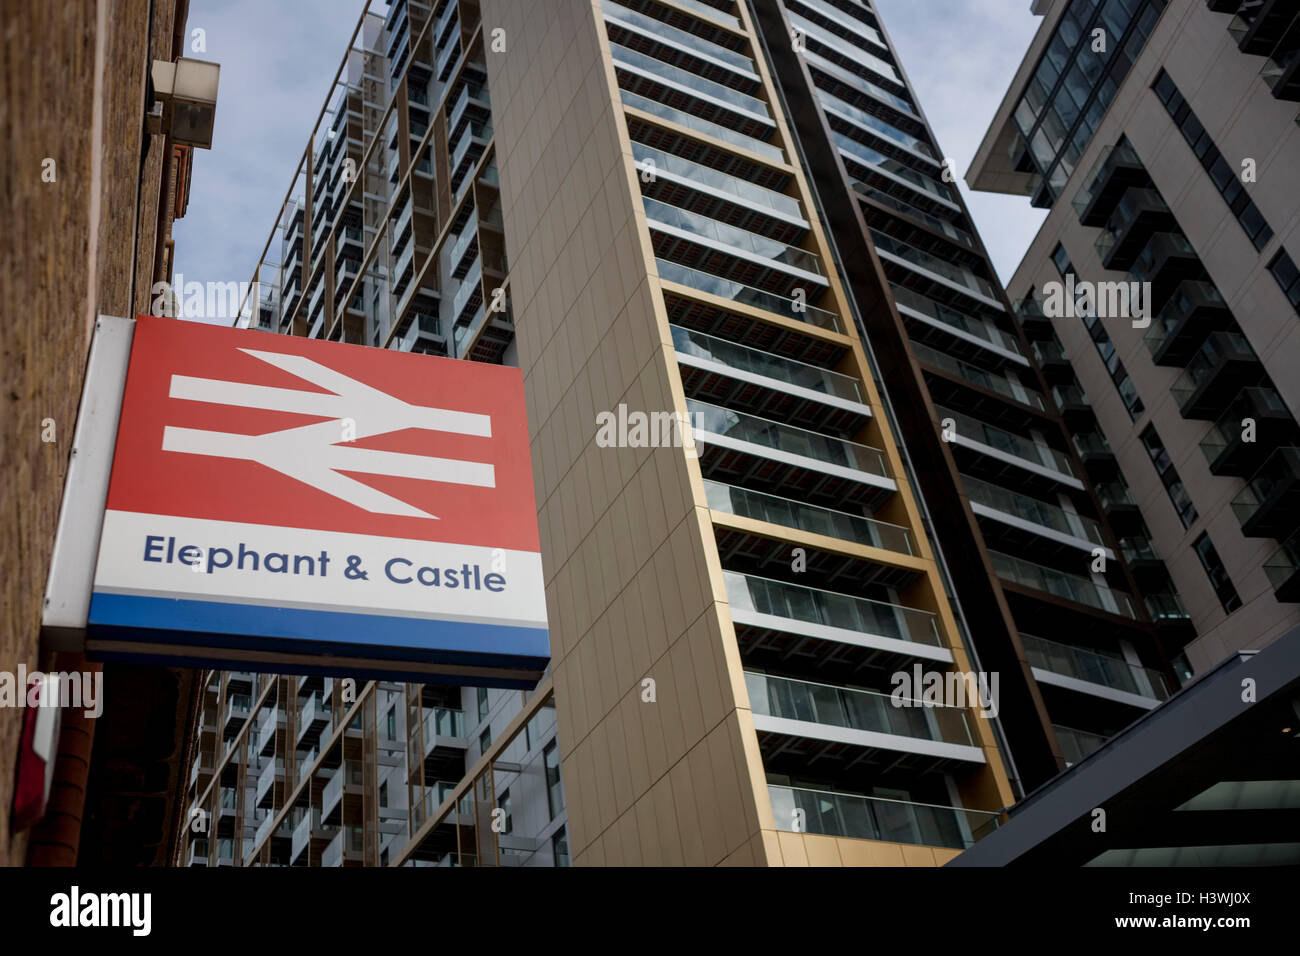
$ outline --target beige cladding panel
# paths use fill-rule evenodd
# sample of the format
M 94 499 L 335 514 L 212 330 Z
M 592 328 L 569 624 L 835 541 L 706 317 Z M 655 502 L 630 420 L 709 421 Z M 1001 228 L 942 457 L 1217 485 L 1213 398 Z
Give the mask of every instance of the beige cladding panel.
M 657 291 L 647 279 L 648 240 L 636 217 L 637 200 L 591 0 L 525 5 L 489 0 L 483 6 L 485 38 L 500 27 L 509 55 L 487 53 L 519 355 L 525 378 L 551 625 L 553 664 L 571 843 L 578 864 L 715 864 L 748 845 L 759 831 L 750 750 L 741 742 L 739 657 L 719 600 L 720 576 L 706 513 L 695 505 L 690 462 L 681 448 L 601 448 L 596 445 L 596 414 L 625 404 L 632 411 L 666 411 L 681 407 L 682 394 L 665 349 L 667 325 Z M 655 702 L 643 701 L 645 679 L 654 680 Z

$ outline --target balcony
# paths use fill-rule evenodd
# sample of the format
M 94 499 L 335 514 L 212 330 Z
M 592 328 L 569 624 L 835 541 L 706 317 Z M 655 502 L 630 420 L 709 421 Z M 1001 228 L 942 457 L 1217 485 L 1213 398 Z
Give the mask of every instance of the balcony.
M 1024 386 L 1020 381 L 997 372 L 993 372 L 953 357 L 923 344 L 913 343 L 913 352 L 923 364 L 950 373 L 967 382 L 1039 411 L 1046 411 L 1046 406 L 1042 394 L 1036 389 Z
M 973 317 L 902 286 L 891 284 L 890 290 L 900 314 L 904 319 L 912 319 L 941 330 L 953 338 L 968 344 L 967 355 L 992 353 L 1012 360 L 1025 367 L 1029 364 L 1022 354 L 1018 340 L 986 319 Z M 943 350 L 957 355 L 958 349 L 950 346 Z M 969 349 L 970 344 L 975 346 L 974 350 Z
M 1154 318 L 1151 329 L 1144 340 L 1156 365 L 1183 367 L 1190 360 L 1209 333 L 1227 330 L 1233 323 L 1233 316 L 1214 283 L 1197 279 L 1188 279 L 1179 284 Z
M 1188 278 L 1203 276 L 1204 271 L 1195 250 L 1184 236 L 1175 232 L 1155 232 L 1135 259 L 1129 271 L 1131 277 L 1140 282 L 1150 282 L 1152 291 L 1151 302 L 1163 305 L 1178 284 Z
M 1089 400 L 1084 392 L 1075 385 L 1052 385 L 1051 390 L 1053 401 L 1070 431 L 1086 431 L 1096 426 L 1095 414 Z
M 670 326 L 683 384 L 689 396 L 701 397 L 730 406 L 741 405 L 746 412 L 847 434 L 856 433 L 871 417 L 871 409 L 863 400 L 857 381 L 851 377 L 677 326 Z
M 1243 534 L 1252 537 L 1270 537 L 1280 541 L 1285 540 L 1300 526 L 1300 447 L 1284 447 L 1276 450 L 1250 479 L 1231 505 L 1241 525 Z
M 1120 551 L 1140 591 L 1147 593 L 1156 592 L 1170 587 L 1170 577 L 1164 562 L 1147 536 L 1144 527 L 1139 529 L 1128 537 L 1121 538 L 1119 543 Z
M 709 508 L 713 511 L 751 519 L 908 555 L 914 554 L 909 530 L 903 527 L 860 515 L 852 514 L 705 479 L 705 489 Z
M 259 775 L 257 783 L 256 800 L 256 805 L 261 808 L 267 808 L 273 806 L 275 794 L 275 784 L 284 780 L 284 766 L 281 758 L 270 759 Z
M 310 842 L 312 831 L 312 818 L 309 811 L 294 828 L 291 838 L 290 859 L 291 865 L 308 865 L 304 854 Z M 301 864 L 297 863 L 301 859 Z
M 1169 389 L 1184 418 L 1217 419 L 1224 408 L 1244 386 L 1256 384 L 1265 374 L 1256 354 L 1242 335 L 1228 332 L 1216 332 L 1209 336 L 1189 361 L 1185 370 Z
M 1158 625 L 1163 626 L 1184 627 L 1190 623 L 1190 616 L 1177 594 L 1167 593 L 1148 593 L 1144 598 L 1144 604 L 1152 620 Z
M 1264 563 L 1264 569 L 1278 601 L 1288 603 L 1300 602 L 1300 533 L 1292 536 Z
M 261 720 L 257 725 L 257 753 L 267 758 L 276 746 L 276 732 L 281 724 L 279 720 L 279 712 L 275 704 L 266 707 L 261 713 Z
M 225 710 L 222 724 L 224 738 L 228 739 L 236 735 L 250 714 L 251 706 L 251 697 L 245 694 L 237 694 L 229 696 Z
M 626 107 L 642 111 L 756 154 L 776 163 L 785 163 L 784 152 L 778 147 L 769 144 L 760 139 L 737 132 L 725 126 L 701 118 L 692 113 L 680 110 L 623 88 L 620 92 L 622 102 Z
M 1098 749 L 1105 743 L 1107 738 L 1097 734 L 1070 728 L 1059 725 L 1053 725 L 1059 747 L 1067 767 L 1071 766 L 1081 761 L 1088 755 Z
M 1135 532 L 1142 526 L 1142 518 L 1140 510 L 1127 487 L 1118 482 L 1096 484 L 1094 488 L 1102 508 L 1116 533 L 1122 537 Z
M 1081 223 L 1088 226 L 1102 226 L 1111 215 L 1121 196 L 1131 187 L 1144 185 L 1150 182 L 1149 176 L 1137 155 L 1126 139 L 1104 150 L 1084 180 L 1086 184 L 1075 197 L 1073 205 Z
M 1000 522 L 1004 529 L 999 534 L 1017 547 L 1034 551 L 1045 550 L 1058 554 L 1060 544 L 1090 553 L 1094 548 L 1101 547 L 1112 557 L 1097 522 L 1054 504 L 970 477 L 962 476 L 962 481 L 974 512 L 979 517 Z
M 695 440 L 699 444 L 760 459 L 769 459 L 793 468 L 812 470 L 872 487 L 888 494 L 897 490 L 880 449 L 750 415 L 690 398 L 686 403 Z
M 832 312 L 806 305 L 799 301 L 746 285 L 740 282 L 695 269 L 661 258 L 656 258 L 657 271 L 662 281 L 677 283 L 707 294 L 772 313 L 784 318 L 806 323 L 835 332 L 843 332 L 843 327 L 838 316 Z
M 814 283 L 819 291 L 828 285 L 820 260 L 814 253 L 707 217 L 648 197 L 643 197 L 643 203 L 652 234 L 657 257 L 675 259 L 685 257 L 694 264 L 732 269 L 745 268 L 763 275 L 762 285 L 789 291 Z
M 322 730 L 330 722 L 331 716 L 330 709 L 322 703 L 314 692 L 307 700 L 298 720 L 298 737 L 297 742 L 299 747 L 314 745 L 320 738 Z
M 1116 479 L 1119 475 L 1118 462 L 1113 451 L 1100 432 L 1092 431 L 1072 434 L 1071 439 L 1088 475 L 1095 481 L 1106 481 Z
M 617 43 L 644 53 L 662 62 L 734 88 L 755 91 L 761 84 L 750 57 L 664 21 L 609 0 L 604 0 L 601 5 L 611 43 Z
M 801 820 L 803 832 L 843 837 L 963 850 L 996 827 L 998 814 L 954 807 L 895 800 L 854 794 L 773 785 L 768 787 L 774 817 L 778 830 L 795 831 L 794 820 Z
M 697 214 L 783 242 L 794 242 L 806 235 L 809 225 L 798 199 L 657 148 L 632 141 L 633 158 L 642 177 L 641 189 L 644 194 Z
M 943 648 L 934 614 L 919 609 L 727 571 L 723 575 L 733 622 L 740 625 L 820 638 L 838 643 L 885 650 L 906 655 L 937 660 L 950 660 L 952 655 Z
M 692 71 L 611 40 L 609 45 L 620 87 L 634 93 L 680 106 L 684 97 L 696 108 L 691 111 L 710 121 L 726 120 L 724 124 L 737 127 L 739 132 L 751 136 L 772 125 L 771 115 L 764 101 Z
M 941 428 L 946 420 L 951 420 L 952 428 L 949 433 L 952 445 L 968 448 L 996 464 L 1008 464 L 1024 471 L 1082 490 L 1083 485 L 1074 474 L 1070 461 L 1066 455 L 1048 446 L 1007 431 L 946 407 L 935 405 Z
M 1259 74 L 1261 78 L 1270 89 L 1274 98 L 1293 102 L 1300 101 L 1300 46 L 1295 46 L 1284 52 L 1276 52 L 1266 61 Z
M 1245 478 L 1255 473 L 1274 448 L 1300 443 L 1300 429 L 1285 403 L 1274 389 L 1266 387 L 1250 387 L 1243 390 L 1219 419 L 1208 431 L 1199 444 L 1213 474 Z M 1246 418 L 1253 421 L 1252 440 L 1244 440 Z
M 856 731 L 857 735 L 829 734 L 815 728 L 803 728 L 808 736 L 910 751 L 909 745 L 896 742 L 870 742 L 867 735 L 910 738 L 971 748 L 976 746 L 965 707 L 929 705 L 917 700 L 900 700 L 889 694 L 746 671 L 745 681 L 754 718 L 773 718 L 768 721 L 755 720 L 759 732 L 779 732 L 777 721 Z M 784 732 L 800 733 L 800 728 L 787 728 Z
M 1075 380 L 1073 366 L 1058 341 L 1054 338 L 1034 339 L 1031 343 L 1031 351 L 1045 378 L 1051 384 L 1069 384 Z
M 1131 187 L 1123 194 L 1097 240 L 1095 246 L 1105 270 L 1125 271 L 1131 266 L 1153 232 L 1157 230 L 1168 230 L 1176 226 L 1172 213 L 1158 192 L 1152 188 Z
M 1157 670 L 1127 661 L 1120 655 L 1077 647 L 1022 633 L 1021 641 L 1036 679 L 1057 686 L 1148 709 L 1169 698 L 1170 690 L 1165 677 Z
M 831 137 L 848 169 L 850 176 L 882 190 L 892 196 L 900 196 L 911 205 L 937 213 L 949 213 L 960 212 L 960 207 L 954 201 L 950 189 L 938 181 L 919 172 L 903 161 L 866 145 L 833 129 Z
M 448 746 L 460 749 L 465 748 L 466 725 L 463 711 L 448 708 L 436 707 L 429 710 L 422 718 L 421 724 L 426 754 L 435 747 Z
M 973 251 L 978 251 L 978 246 L 971 234 L 953 224 L 950 220 L 934 215 L 909 202 L 905 198 L 888 193 L 860 180 L 850 177 L 850 185 L 861 197 L 890 209 L 954 240 Z
M 873 229 L 871 234 L 877 253 L 888 262 L 899 264 L 929 280 L 931 287 L 935 284 L 952 289 L 969 296 L 986 306 L 998 309 L 1002 308 L 997 291 L 992 283 L 969 270 Z
M 1227 30 L 1237 44 L 1241 52 L 1254 55 L 1267 56 L 1274 50 L 1287 34 L 1296 13 L 1295 4 L 1289 0 L 1246 0 L 1239 6 L 1237 14 L 1227 25 Z
M 990 549 L 989 554 L 996 574 L 1005 581 L 1071 601 L 1102 611 L 1136 620 L 1138 615 L 1131 598 L 1127 593 L 1085 577 L 1040 565 Z

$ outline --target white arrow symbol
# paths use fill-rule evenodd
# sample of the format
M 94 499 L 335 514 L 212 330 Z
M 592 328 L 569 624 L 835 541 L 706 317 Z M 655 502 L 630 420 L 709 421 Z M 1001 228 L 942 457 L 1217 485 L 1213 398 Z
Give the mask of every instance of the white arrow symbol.
M 346 471 L 490 487 L 496 487 L 492 464 L 341 446 L 341 422 L 348 419 L 356 426 L 352 438 L 363 438 L 410 428 L 418 428 L 490 438 L 490 416 L 410 404 L 302 356 L 243 349 L 246 353 L 334 393 L 328 394 L 177 375 L 172 375 L 169 394 L 173 398 L 326 417 L 330 420 L 258 435 L 247 435 L 165 426 L 162 449 L 168 451 L 254 461 L 373 513 L 412 517 L 437 517 L 340 473 Z

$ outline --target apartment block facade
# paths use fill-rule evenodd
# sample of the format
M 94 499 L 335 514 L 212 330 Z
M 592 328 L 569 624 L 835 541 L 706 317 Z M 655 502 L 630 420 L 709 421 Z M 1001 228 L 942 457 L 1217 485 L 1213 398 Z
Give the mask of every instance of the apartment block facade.
M 1296 72 L 1300 48 L 1300 10 L 1286 2 L 1156 2 L 1060 0 L 1034 5 L 1043 20 L 967 176 L 973 188 L 1025 195 L 1050 212 L 1007 289 L 1026 315 L 1021 325 L 1036 347 L 1060 355 L 1058 384 L 1083 400 L 1074 423 L 1094 431 L 1113 451 L 1115 470 L 1103 503 L 1116 527 L 1127 528 L 1135 573 L 1166 576 L 1184 597 L 1195 631 L 1184 650 L 1191 671 L 1206 672 L 1236 650 L 1259 650 L 1300 623 L 1296 540 L 1300 503 L 1296 493 L 1300 398 L 1294 374 L 1300 345 L 1296 167 L 1300 159 Z M 1053 318 L 1038 314 L 1048 296 L 1063 287 L 1094 303 Z M 1102 299 L 1114 289 L 1146 296 L 1140 308 L 1116 310 Z
M 251 324 L 266 330 L 519 365 L 525 376 L 552 638 L 552 670 L 534 693 L 318 677 L 209 672 L 195 729 L 189 797 L 200 825 L 183 828 L 178 861 L 222 865 L 874 864 L 941 865 L 992 827 L 1015 795 L 979 700 L 920 707 L 921 688 L 898 695 L 895 675 L 971 674 L 976 670 L 945 593 L 944 580 L 748 6 L 729 0 L 573 0 L 544 4 L 405 1 L 365 12 L 254 277 L 261 285 Z M 666 415 L 691 421 L 686 442 L 599 440 L 601 413 Z

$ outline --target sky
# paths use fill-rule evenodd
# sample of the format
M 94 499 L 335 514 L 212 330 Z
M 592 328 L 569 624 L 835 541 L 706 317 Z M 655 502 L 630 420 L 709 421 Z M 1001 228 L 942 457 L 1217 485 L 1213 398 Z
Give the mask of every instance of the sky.
M 192 0 L 188 25 L 192 45 L 196 28 L 203 30 L 204 51 L 191 48 L 186 55 L 222 64 L 213 149 L 196 151 L 187 216 L 175 223 L 176 273 L 189 281 L 249 281 L 362 7 L 364 0 Z M 1040 20 L 1029 12 L 1030 0 L 875 0 L 944 155 L 953 159 L 959 185 L 1002 280 L 1010 278 L 1046 212 L 1032 208 L 1027 198 L 969 192 L 963 179 L 976 149 Z

